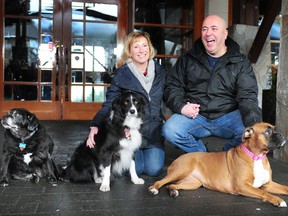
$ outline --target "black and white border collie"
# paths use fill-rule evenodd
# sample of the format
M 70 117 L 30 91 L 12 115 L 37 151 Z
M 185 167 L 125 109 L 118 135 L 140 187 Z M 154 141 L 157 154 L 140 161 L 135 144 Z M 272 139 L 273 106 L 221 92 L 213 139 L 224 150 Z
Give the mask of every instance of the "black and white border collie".
M 104 192 L 110 191 L 110 177 L 111 175 L 121 176 L 126 171 L 130 171 L 131 180 L 135 184 L 144 184 L 144 180 L 137 176 L 135 168 L 134 154 L 136 150 L 140 148 L 142 141 L 142 136 L 140 132 L 141 126 L 143 122 L 145 99 L 140 94 L 129 92 L 127 92 L 122 94 L 119 98 L 114 101 L 110 114 L 99 126 L 98 134 L 94 137 L 96 145 L 92 149 L 86 146 L 86 141 L 81 144 L 76 149 L 67 167 L 64 171 L 64 175 L 62 179 L 70 182 L 79 183 L 90 182 L 101 183 L 100 190 Z

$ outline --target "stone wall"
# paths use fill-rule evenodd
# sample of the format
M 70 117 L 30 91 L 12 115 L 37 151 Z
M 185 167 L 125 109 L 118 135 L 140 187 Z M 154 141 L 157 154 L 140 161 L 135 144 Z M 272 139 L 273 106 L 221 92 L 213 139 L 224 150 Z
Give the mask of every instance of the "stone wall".
M 277 77 L 277 90 L 276 115 L 276 126 L 277 130 L 284 134 L 288 140 L 288 137 L 288 1 L 282 1 L 281 14 L 282 15 L 281 22 L 281 30 L 279 59 L 279 63 Z M 288 162 L 288 141 L 284 147 L 274 152 L 274 157 L 283 161 Z
M 268 89 L 272 86 L 268 85 L 270 84 L 271 76 L 271 51 L 270 40 L 269 36 L 268 36 L 264 45 L 262 49 L 259 57 L 256 63 L 252 64 L 258 83 L 259 95 L 258 93 L 259 107 L 262 107 L 262 92 L 264 89 Z M 235 40 L 240 46 L 240 49 L 243 54 L 248 55 L 249 52 L 253 42 L 258 30 L 258 26 L 254 26 L 239 24 L 235 25 L 234 25 L 228 29 L 229 33 L 229 36 Z

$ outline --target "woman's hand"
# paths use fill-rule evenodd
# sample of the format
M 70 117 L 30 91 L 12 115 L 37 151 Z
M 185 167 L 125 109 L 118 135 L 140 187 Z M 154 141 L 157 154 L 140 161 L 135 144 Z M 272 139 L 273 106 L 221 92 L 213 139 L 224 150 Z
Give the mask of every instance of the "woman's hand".
M 181 114 L 184 115 L 189 118 L 194 118 L 198 115 L 200 110 L 200 105 L 198 104 L 196 104 L 188 102 L 187 103 L 181 110 Z
M 95 136 L 98 132 L 98 127 L 91 127 L 90 130 L 90 134 L 89 132 L 88 138 L 86 142 L 86 146 L 90 148 L 94 148 L 94 147 L 96 144 L 94 140 L 94 134 Z

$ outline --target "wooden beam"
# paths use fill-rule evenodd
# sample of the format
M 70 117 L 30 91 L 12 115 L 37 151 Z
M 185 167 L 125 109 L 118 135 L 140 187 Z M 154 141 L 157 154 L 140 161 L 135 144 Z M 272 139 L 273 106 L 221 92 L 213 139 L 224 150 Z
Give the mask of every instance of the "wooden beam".
M 256 63 L 263 47 L 272 25 L 278 13 L 280 12 L 281 8 L 281 0 L 275 0 L 273 1 L 268 1 L 266 10 L 264 14 L 264 17 L 254 40 L 249 53 L 248 56 L 251 62 L 252 63 Z
M 229 0 L 228 3 L 228 24 L 227 22 L 228 27 L 232 26 L 233 24 L 233 0 Z
M 196 41 L 200 36 L 201 38 L 202 24 L 202 23 L 205 17 L 205 1 L 201 0 L 194 0 L 194 31 L 193 29 L 194 35 L 193 40 Z

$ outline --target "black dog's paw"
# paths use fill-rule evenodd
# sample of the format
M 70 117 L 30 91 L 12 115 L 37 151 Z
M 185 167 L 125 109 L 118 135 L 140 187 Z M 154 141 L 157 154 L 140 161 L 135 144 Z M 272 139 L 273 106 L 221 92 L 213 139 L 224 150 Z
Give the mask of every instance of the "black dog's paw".
M 69 183 L 71 181 L 65 177 L 59 177 L 59 181 L 60 179 L 61 181 Z
M 40 178 L 37 174 L 33 174 L 33 176 L 30 181 L 36 184 L 40 182 Z
M 67 166 L 62 166 L 58 165 L 58 172 L 59 170 L 58 180 L 60 180 L 60 181 L 69 183 L 70 181 L 68 177 L 67 176 L 66 170 Z
M 52 186 L 57 186 L 57 181 L 56 177 L 54 177 L 48 176 L 47 179 L 48 183 Z
M 9 186 L 9 180 L 7 176 L 3 176 L 0 182 L 0 186 L 2 187 L 6 187 Z
M 50 181 L 49 184 L 54 187 L 55 186 L 57 186 L 57 181 L 53 182 L 55 181 Z

